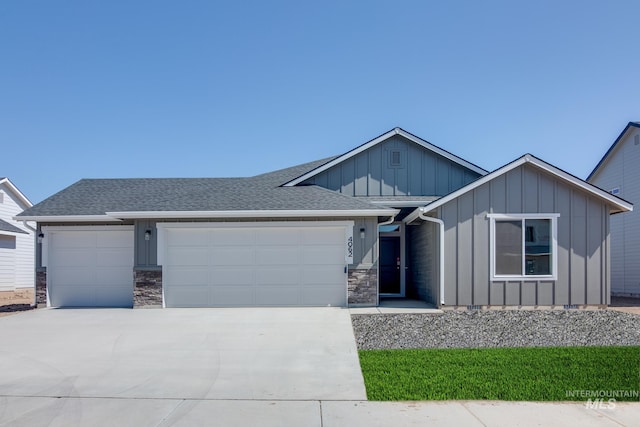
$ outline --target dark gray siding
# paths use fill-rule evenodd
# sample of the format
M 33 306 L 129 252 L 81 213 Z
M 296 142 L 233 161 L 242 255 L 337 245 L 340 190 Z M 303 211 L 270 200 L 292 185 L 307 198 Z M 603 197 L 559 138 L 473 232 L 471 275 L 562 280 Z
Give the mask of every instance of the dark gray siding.
M 445 221 L 445 305 L 505 305 L 540 306 L 574 304 L 609 304 L 609 293 L 608 250 L 609 246 L 608 229 L 608 206 L 584 192 L 557 179 L 551 175 L 530 165 L 524 165 L 509 172 L 442 206 L 439 210 L 439 216 Z M 558 257 L 557 280 L 505 281 L 490 281 L 489 213 L 559 213 L 558 224 Z
M 407 297 L 415 298 L 438 305 L 439 301 L 439 279 L 437 270 L 439 265 L 438 252 L 438 228 L 436 224 L 429 222 L 424 222 L 417 225 L 406 226 L 407 238 L 409 245 L 409 274 L 407 278 Z
M 308 185 L 316 185 L 351 196 L 442 196 L 456 190 L 478 178 L 479 174 L 418 145 L 401 136 L 397 135 L 303 182 Z M 400 162 L 397 166 L 391 162 L 392 152 L 398 152 Z

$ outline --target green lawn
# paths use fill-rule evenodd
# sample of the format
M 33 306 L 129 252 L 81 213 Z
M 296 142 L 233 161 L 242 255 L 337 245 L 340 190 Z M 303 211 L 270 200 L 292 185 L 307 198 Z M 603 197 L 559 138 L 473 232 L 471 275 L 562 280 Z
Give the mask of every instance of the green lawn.
M 640 347 L 558 347 L 554 348 L 434 349 L 402 350 L 361 350 L 359 356 L 369 400 L 474 400 L 585 401 L 594 396 L 567 393 L 575 390 L 585 390 L 591 392 L 627 391 L 628 396 L 615 396 L 616 401 L 638 401 L 640 390 Z M 606 400 L 613 396 L 600 396 Z

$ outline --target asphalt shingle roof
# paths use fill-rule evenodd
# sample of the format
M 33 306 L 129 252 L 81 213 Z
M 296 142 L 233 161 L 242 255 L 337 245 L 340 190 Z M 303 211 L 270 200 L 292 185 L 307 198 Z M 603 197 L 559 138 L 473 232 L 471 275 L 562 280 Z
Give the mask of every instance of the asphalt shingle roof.
M 28 234 L 28 233 L 21 229 L 1 219 L 0 220 L 0 231 L 11 232 L 15 233 Z
M 247 210 L 355 210 L 380 208 L 367 202 L 315 186 L 281 187 L 281 185 L 331 160 L 329 158 L 247 178 L 160 178 L 124 179 L 83 179 L 21 213 L 19 216 L 103 215 L 107 212 L 168 211 L 222 211 Z

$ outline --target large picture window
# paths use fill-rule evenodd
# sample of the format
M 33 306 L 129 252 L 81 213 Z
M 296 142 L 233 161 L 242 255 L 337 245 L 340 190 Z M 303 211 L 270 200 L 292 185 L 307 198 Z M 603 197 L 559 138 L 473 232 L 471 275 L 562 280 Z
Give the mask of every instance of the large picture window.
M 491 239 L 491 275 L 493 280 L 512 279 L 525 279 L 538 278 L 555 279 L 557 275 L 556 267 L 557 263 L 557 219 L 560 214 L 489 214 Z

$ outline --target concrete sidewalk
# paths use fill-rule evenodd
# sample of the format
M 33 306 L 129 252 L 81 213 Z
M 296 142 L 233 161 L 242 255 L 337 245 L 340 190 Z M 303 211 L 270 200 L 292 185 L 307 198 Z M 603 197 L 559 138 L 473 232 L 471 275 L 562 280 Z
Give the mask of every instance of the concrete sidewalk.
M 0 426 L 58 427 L 91 426 L 137 427 L 200 426 L 248 426 L 252 425 L 282 427 L 290 426 L 327 427 L 350 426 L 471 426 L 556 426 L 560 427 L 583 426 L 638 426 L 640 419 L 640 403 L 616 403 L 612 409 L 588 409 L 584 403 L 559 403 L 472 401 L 417 402 L 316 401 L 218 400 L 91 398 L 6 397 L 0 399 Z

